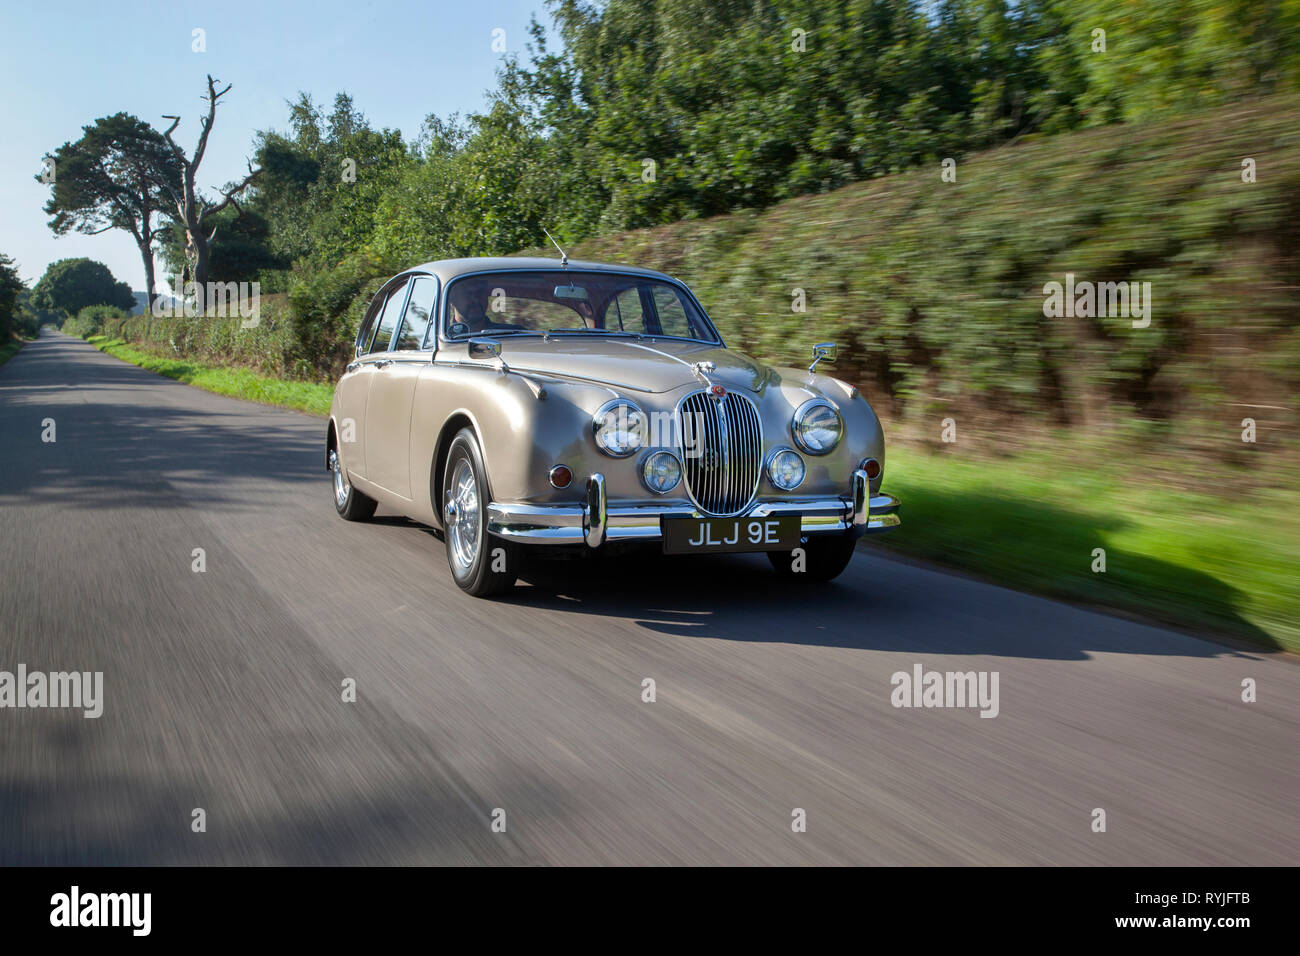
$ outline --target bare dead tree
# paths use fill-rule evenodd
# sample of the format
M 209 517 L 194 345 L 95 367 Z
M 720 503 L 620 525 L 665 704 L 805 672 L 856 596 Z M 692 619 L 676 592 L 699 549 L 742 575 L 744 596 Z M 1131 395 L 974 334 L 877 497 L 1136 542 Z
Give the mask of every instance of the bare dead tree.
M 215 214 L 232 205 L 239 211 L 237 196 L 247 188 L 262 171 L 248 162 L 248 175 L 237 183 L 229 183 L 219 191 L 221 198 L 211 204 L 200 196 L 196 184 L 197 174 L 204 156 L 215 117 L 218 100 L 232 88 L 233 83 L 218 91 L 214 77 L 207 75 L 207 93 L 203 98 L 207 104 L 207 114 L 201 120 L 200 134 L 192 156 L 188 158 L 171 137 L 180 122 L 180 116 L 163 116 L 173 122 L 163 134 L 181 166 L 180 191 L 168 184 L 167 189 L 175 205 L 177 217 L 186 229 L 186 280 L 192 280 L 200 288 L 204 288 L 207 281 L 210 244 L 216 232 L 215 226 L 208 232 L 208 225 Z

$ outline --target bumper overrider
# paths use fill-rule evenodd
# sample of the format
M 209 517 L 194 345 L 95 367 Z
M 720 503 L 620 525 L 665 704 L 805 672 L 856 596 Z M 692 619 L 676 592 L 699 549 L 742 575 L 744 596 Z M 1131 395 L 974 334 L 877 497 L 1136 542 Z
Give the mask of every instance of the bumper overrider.
M 563 545 L 585 543 L 594 549 L 609 541 L 656 541 L 662 539 L 662 518 L 708 517 L 686 503 L 620 505 L 607 501 L 605 476 L 597 473 L 588 477 L 585 502 L 580 505 L 541 505 L 496 501 L 488 504 L 488 531 L 494 535 L 528 544 Z M 738 518 L 761 518 L 800 515 L 803 535 L 846 534 L 855 538 L 867 533 L 890 531 L 901 524 L 898 499 L 885 493 L 870 494 L 867 473 L 856 470 L 847 497 L 793 498 L 754 501 Z

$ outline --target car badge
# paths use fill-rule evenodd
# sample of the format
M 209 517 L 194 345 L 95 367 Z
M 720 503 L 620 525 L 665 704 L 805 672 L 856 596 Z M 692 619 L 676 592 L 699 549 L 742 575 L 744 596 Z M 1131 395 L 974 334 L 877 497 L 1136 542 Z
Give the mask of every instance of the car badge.
M 727 393 L 724 386 L 715 384 L 710 387 L 710 392 L 713 398 L 717 400 L 721 400 L 725 398 Z

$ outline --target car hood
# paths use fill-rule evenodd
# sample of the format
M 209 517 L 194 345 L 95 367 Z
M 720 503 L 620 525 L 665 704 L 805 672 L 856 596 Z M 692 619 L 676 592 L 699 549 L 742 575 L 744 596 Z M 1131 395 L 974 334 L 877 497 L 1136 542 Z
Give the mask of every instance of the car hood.
M 551 338 L 500 336 L 501 358 L 513 371 L 557 376 L 647 392 L 664 392 L 685 386 L 703 384 L 690 368 L 696 362 L 713 362 L 717 369 L 707 374 L 709 381 L 733 389 L 759 390 L 767 374 L 766 367 L 742 353 L 712 345 L 677 340 L 620 338 L 578 335 Z M 477 360 L 494 365 L 495 359 Z

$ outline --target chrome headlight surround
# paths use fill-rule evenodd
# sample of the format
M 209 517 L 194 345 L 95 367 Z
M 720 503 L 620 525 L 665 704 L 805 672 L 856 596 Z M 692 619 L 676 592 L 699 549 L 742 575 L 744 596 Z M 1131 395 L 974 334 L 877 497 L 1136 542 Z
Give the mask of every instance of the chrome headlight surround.
M 769 456 L 765 464 L 765 470 L 769 480 L 776 489 L 785 492 L 789 492 L 797 489 L 806 476 L 806 467 L 801 456 L 793 449 L 786 447 L 776 448 Z M 788 473 L 779 470 L 779 462 L 788 462 L 792 459 L 798 467 L 797 478 L 791 481 Z
M 813 398 L 803 403 L 795 412 L 791 425 L 792 436 L 799 449 L 811 455 L 825 455 L 834 450 L 842 439 L 844 430 L 843 420 L 835 406 L 825 398 Z M 810 433 L 815 429 L 827 430 L 834 428 L 834 437 L 830 439 L 817 439 Z
M 682 464 L 675 455 L 668 451 L 658 450 L 647 455 L 642 462 L 640 471 L 643 484 L 651 492 L 658 495 L 667 495 L 680 485 L 683 474 Z M 666 468 L 672 477 L 657 484 L 651 475 L 663 474 Z
M 616 458 L 625 458 L 642 449 L 646 441 L 646 416 L 637 404 L 625 398 L 617 398 L 604 403 L 593 415 L 593 437 L 597 446 L 603 453 Z M 625 431 L 619 431 L 620 417 L 625 425 Z M 623 434 L 624 440 L 620 443 L 618 434 Z M 620 409 L 624 409 L 623 415 L 619 414 Z

